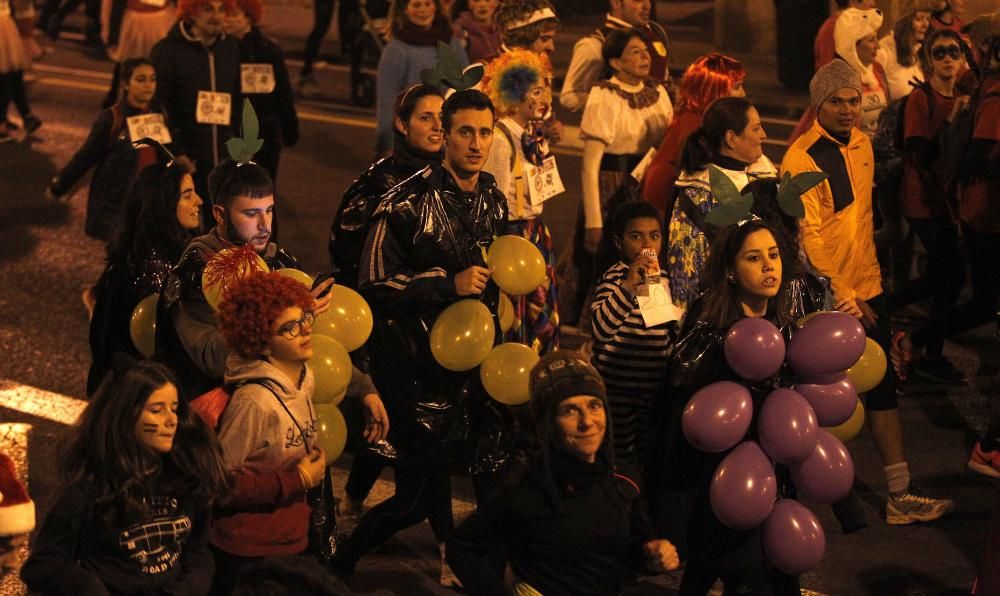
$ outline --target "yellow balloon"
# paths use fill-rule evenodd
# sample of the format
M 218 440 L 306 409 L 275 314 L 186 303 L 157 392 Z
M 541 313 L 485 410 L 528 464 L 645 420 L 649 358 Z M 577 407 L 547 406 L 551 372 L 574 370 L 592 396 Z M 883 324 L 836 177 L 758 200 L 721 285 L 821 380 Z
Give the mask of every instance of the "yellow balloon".
M 133 344 L 144 357 L 148 358 L 153 355 L 155 348 L 156 316 L 159 294 L 153 294 L 142 299 L 133 310 L 130 321 L 130 336 Z
M 526 345 L 511 342 L 499 345 L 484 360 L 480 368 L 480 376 L 487 393 L 496 401 L 509 405 L 517 405 L 525 403 L 529 400 L 529 381 L 530 371 L 540 359 L 539 355 Z
M 286 268 L 277 270 L 277 273 L 284 276 L 300 282 L 311 289 L 314 283 L 314 279 L 310 276 L 302 271 L 297 269 Z
M 859 398 L 855 409 L 850 418 L 845 422 L 837 426 L 824 428 L 845 444 L 859 434 L 864 424 L 865 417 L 864 408 Z
M 332 404 L 315 404 L 317 433 L 316 431 L 316 444 L 325 451 L 327 465 L 331 464 L 341 456 L 346 445 L 347 437 L 347 427 L 345 419 L 339 408 Z
M 313 404 L 330 404 L 341 394 L 347 390 L 353 371 L 351 358 L 345 348 L 337 341 L 329 337 L 318 335 L 311 335 L 314 355 L 308 362 L 309 367 L 313 370 L 315 381 L 315 387 L 313 397 Z
M 873 390 L 882 381 L 887 369 L 887 360 L 883 349 L 872 338 L 867 338 L 865 351 L 859 360 L 845 372 L 859 394 Z
M 349 351 L 353 351 L 361 347 L 367 340 L 373 328 L 373 317 L 368 304 L 360 294 L 353 290 L 344 286 L 335 284 L 330 289 L 331 299 L 329 310 L 318 317 L 313 328 L 313 333 L 327 336 L 337 340 Z
M 224 283 L 220 283 L 208 284 L 203 272 L 202 279 L 202 289 L 207 302 L 214 310 L 218 310 L 226 288 Z M 268 272 L 269 268 L 264 260 L 258 255 L 256 255 L 256 267 L 242 267 L 238 273 L 239 279 L 252 273 L 259 272 Z M 216 254 L 213 259 L 226 257 L 231 251 L 231 249 L 223 249 Z
M 515 311 L 513 303 L 507 295 L 501 292 L 498 308 L 498 316 L 502 333 L 507 333 L 513 326 L 515 319 Z
M 488 249 L 488 262 L 493 279 L 504 292 L 516 296 L 525 295 L 533 292 L 544 283 L 546 276 L 546 263 L 539 249 L 529 241 L 519 236 L 505 235 L 495 239 Z
M 484 304 L 475 299 L 465 299 L 457 302 L 446 308 L 437 318 L 430 332 L 430 343 L 432 354 L 437 362 L 447 369 L 454 371 L 465 371 L 476 367 L 487 357 L 493 346 L 495 331 L 492 314 Z

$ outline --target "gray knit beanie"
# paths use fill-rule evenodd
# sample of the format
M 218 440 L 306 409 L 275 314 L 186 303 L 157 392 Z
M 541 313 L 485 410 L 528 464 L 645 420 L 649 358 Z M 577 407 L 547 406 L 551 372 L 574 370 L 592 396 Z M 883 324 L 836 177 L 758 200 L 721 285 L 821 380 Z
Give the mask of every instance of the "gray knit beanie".
M 836 59 L 816 71 L 810 83 L 810 93 L 812 106 L 816 109 L 827 99 L 841 89 L 846 88 L 855 89 L 861 96 L 862 90 L 860 75 L 852 67 L 842 60 Z

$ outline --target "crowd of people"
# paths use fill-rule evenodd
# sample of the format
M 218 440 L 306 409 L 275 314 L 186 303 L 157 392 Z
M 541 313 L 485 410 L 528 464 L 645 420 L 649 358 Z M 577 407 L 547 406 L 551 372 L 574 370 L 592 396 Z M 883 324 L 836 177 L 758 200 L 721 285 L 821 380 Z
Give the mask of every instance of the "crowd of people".
M 278 568 L 319 594 L 330 573 L 347 582 L 378 546 L 403 529 L 428 519 L 440 552 L 440 583 L 476 594 L 615 594 L 638 575 L 683 569 L 680 594 L 704 594 L 721 578 L 728 594 L 799 594 L 799 579 L 767 559 L 759 527 L 736 529 L 720 521 L 709 500 L 712 475 L 726 453 L 700 453 L 681 430 L 683 413 L 697 391 L 715 382 L 740 379 L 724 355 L 727 330 L 746 318 L 767 320 L 790 339 L 810 313 L 835 310 L 852 316 L 891 359 L 890 371 L 862 397 L 869 427 L 884 469 L 886 523 L 933 522 L 954 508 L 952 500 L 926 495 L 912 482 L 897 399 L 912 374 L 945 385 L 968 382 L 943 351 L 945 338 L 995 320 L 1000 284 L 1000 12 L 964 24 L 962 0 L 902 0 L 893 6 L 891 34 L 877 39 L 886 17 L 868 0 L 845 0 L 817 34 L 809 107 L 780 165 L 764 156 L 765 127 L 744 86 L 746 68 L 736 59 L 713 51 L 678 72 L 665 29 L 651 19 L 649 0 L 612 0 L 603 24 L 575 44 L 568 72 L 556 74 L 550 61 L 560 20 L 548 0 L 471 0 L 453 23 L 454 7 L 436 0 L 397 0 L 390 4 L 376 87 L 375 160 L 346 191 L 331 217 L 330 274 L 308 286 L 279 271 L 300 266 L 276 241 L 277 177 L 281 148 L 295 146 L 300 132 L 282 48 L 263 33 L 261 0 L 179 0 L 174 21 L 163 3 L 113 2 L 104 41 L 117 65 L 108 101 L 86 140 L 44 192 L 57 201 L 93 168 L 84 233 L 107 243 L 105 272 L 83 296 L 91 315 L 88 405 L 63 452 L 59 498 L 39 530 L 20 576 L 34 593 L 250 594 Z M 354 458 L 342 497 L 335 503 L 317 396 L 324 388 L 311 363 L 316 319 L 332 308 L 333 282 L 358 290 L 371 308 L 373 332 L 353 357 L 345 404 Z M 478 371 L 444 366 L 431 348 L 430 330 L 445 309 L 469 298 L 485 306 L 494 322 L 492 344 L 521 343 L 541 357 L 529 374 L 529 404 L 513 406 L 491 398 Z M 558 104 L 581 114 L 581 194 L 571 248 L 559 259 L 546 219 L 545 200 L 566 192 L 553 149 L 563 137 L 553 88 L 562 75 Z M 13 98 L 28 133 L 42 125 L 26 105 L 22 37 L 32 6 L 0 0 L 0 106 Z M 524 295 L 507 295 L 494 278 L 486 249 L 508 234 L 534 245 L 546 266 L 543 281 Z M 994 412 L 990 428 L 971 453 L 969 468 L 1000 478 L 1000 412 Z M 452 511 L 452 477 L 471 476 L 477 508 L 457 526 Z M 852 493 L 832 506 L 845 533 L 868 525 L 860 500 Z M 334 8 L 323 0 L 299 88 L 317 85 L 310 70 Z M 155 339 L 139 346 L 131 316 L 143 304 L 155 309 Z M 393 469 L 395 493 L 367 510 L 364 500 L 386 465 Z M 910 303 L 930 299 L 929 315 L 909 333 L 897 324 Z M 749 384 L 755 410 L 788 371 Z M 588 340 L 582 350 L 560 349 L 565 326 L 576 326 Z M 65 9 L 47 6 L 39 25 L 56 36 Z M 967 259 L 973 296 L 959 305 L 966 269 Z M 337 517 L 356 521 L 350 534 L 338 533 Z M 780 497 L 794 500 L 796 490 L 786 478 Z M 0 140 L 14 133 L 4 111 Z M 999 580 L 986 570 L 979 589 Z

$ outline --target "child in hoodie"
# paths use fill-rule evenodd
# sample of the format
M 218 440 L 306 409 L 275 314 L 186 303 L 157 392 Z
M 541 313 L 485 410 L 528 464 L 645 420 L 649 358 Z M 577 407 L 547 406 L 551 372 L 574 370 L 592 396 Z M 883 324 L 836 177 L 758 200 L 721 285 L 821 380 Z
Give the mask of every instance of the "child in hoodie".
M 454 24 L 456 35 L 465 48 L 470 63 L 487 63 L 500 54 L 501 42 L 500 30 L 493 17 L 499 4 L 498 0 L 468 0 L 469 10 L 463 11 Z
M 226 384 L 236 387 L 218 425 L 225 466 L 233 475 L 233 496 L 215 520 L 212 537 L 217 569 L 214 593 L 229 593 L 242 567 L 262 557 L 302 554 L 307 548 L 310 510 L 305 491 L 322 483 L 327 463 L 324 451 L 316 444 L 317 424 L 312 399 L 315 382 L 312 370 L 305 364 L 313 355 L 311 341 L 313 297 L 305 285 L 274 272 L 252 274 L 228 289 L 219 311 L 219 327 L 232 351 L 227 361 Z M 365 435 L 372 443 L 383 439 L 388 428 L 387 416 L 370 378 L 355 368 L 346 395 L 363 398 L 368 425 Z

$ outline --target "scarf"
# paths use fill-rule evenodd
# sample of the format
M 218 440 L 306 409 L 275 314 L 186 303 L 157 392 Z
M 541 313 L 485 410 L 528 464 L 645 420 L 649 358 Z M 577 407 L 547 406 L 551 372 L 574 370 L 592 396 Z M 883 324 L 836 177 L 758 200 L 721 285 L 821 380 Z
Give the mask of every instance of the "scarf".
M 454 36 L 452 28 L 449 22 L 445 19 L 440 17 L 436 17 L 433 22 L 430 28 L 426 29 L 415 26 L 408 21 L 404 22 L 400 27 L 393 27 L 393 36 L 406 44 L 418 46 L 436 46 L 438 42 L 450 44 Z

